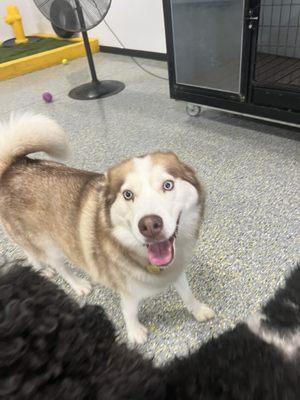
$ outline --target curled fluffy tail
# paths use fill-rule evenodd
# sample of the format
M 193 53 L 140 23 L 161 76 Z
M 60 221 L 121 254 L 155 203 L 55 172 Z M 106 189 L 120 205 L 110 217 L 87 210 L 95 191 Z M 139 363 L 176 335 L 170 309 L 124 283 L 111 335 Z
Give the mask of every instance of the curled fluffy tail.
M 58 158 L 63 158 L 67 156 L 69 150 L 66 136 L 64 132 L 55 121 L 43 115 L 26 113 L 25 115 L 14 117 L 13 115 L 8 122 L 0 123 L 0 177 L 11 164 L 18 158 L 36 152 L 44 152 L 53 157 Z

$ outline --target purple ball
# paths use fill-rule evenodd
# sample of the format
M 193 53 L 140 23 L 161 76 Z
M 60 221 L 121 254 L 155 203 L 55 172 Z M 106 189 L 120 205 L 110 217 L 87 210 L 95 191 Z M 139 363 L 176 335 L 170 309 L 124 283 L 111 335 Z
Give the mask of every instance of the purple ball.
M 53 97 L 51 93 L 49 92 L 44 92 L 42 95 L 43 100 L 48 103 L 52 102 Z

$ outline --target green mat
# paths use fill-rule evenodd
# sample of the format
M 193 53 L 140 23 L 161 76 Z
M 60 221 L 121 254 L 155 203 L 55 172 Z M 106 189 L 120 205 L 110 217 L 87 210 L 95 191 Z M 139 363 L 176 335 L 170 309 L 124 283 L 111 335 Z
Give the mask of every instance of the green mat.
M 51 38 L 41 38 L 34 42 L 30 42 L 23 44 L 16 45 L 7 47 L 1 46 L 0 49 L 0 64 L 20 58 L 36 54 L 42 52 L 61 47 L 68 45 L 75 44 L 67 40 L 59 40 Z

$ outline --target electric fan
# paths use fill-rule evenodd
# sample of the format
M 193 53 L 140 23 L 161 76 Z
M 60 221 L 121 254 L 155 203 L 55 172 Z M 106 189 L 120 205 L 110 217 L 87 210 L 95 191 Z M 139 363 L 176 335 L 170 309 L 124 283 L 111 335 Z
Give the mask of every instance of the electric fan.
M 98 25 L 105 17 L 111 5 L 111 0 L 33 0 L 44 16 L 51 22 L 52 26 L 58 30 L 60 29 L 67 32 L 82 33 L 92 80 L 91 82 L 76 87 L 69 92 L 69 96 L 74 99 L 85 100 L 96 99 L 110 96 L 118 93 L 125 88 L 124 83 L 112 80 L 98 80 L 88 37 L 87 31 Z

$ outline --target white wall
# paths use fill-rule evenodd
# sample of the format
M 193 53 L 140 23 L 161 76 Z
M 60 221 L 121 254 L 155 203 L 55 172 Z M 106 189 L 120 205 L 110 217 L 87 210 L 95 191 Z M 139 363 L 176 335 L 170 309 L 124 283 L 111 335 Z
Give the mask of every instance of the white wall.
M 107 16 L 106 20 L 124 44 L 126 48 L 133 49 L 157 52 L 166 52 L 164 26 L 163 15 L 162 0 L 112 0 L 112 4 Z M 51 26 L 44 16 L 37 10 L 33 0 L 0 0 L 0 41 L 13 37 L 12 28 L 3 21 L 6 14 L 6 4 L 13 4 L 18 6 L 22 16 L 23 24 L 26 36 L 38 32 L 47 33 L 52 31 Z M 105 25 L 102 23 L 90 31 L 90 35 L 99 39 L 100 44 L 108 46 L 121 47 Z

